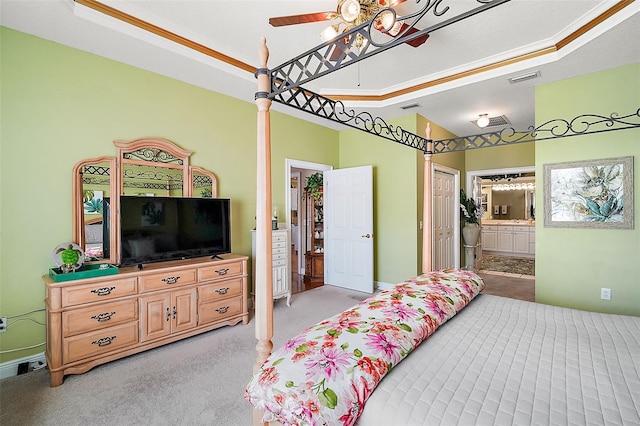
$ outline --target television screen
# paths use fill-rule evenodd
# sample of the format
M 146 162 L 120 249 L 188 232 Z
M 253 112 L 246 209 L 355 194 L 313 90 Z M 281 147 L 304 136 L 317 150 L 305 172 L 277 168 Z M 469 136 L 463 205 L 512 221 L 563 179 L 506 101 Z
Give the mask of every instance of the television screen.
M 231 252 L 230 229 L 230 199 L 215 198 L 148 197 L 143 196 L 120 196 L 120 207 L 121 266 L 153 262 L 216 255 Z

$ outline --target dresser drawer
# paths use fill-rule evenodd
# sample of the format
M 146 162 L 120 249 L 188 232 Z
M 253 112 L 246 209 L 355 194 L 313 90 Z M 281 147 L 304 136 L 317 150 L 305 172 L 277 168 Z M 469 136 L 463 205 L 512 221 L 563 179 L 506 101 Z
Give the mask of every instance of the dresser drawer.
M 213 265 L 205 267 L 198 268 L 198 281 L 201 282 L 209 281 L 219 279 L 224 279 L 235 276 L 242 275 L 243 273 L 243 266 L 242 262 L 234 262 L 230 263 L 225 263 L 217 265 Z
M 239 297 L 218 301 L 201 304 L 198 309 L 199 321 L 198 325 L 201 325 L 222 320 L 226 318 L 238 315 L 242 312 L 242 299 Z
M 204 285 L 198 287 L 198 300 L 200 304 L 208 302 L 215 301 L 231 297 L 235 297 L 242 294 L 242 290 L 243 278 L 237 278 L 219 282 L 215 284 Z
M 63 339 L 63 363 L 69 363 L 73 362 L 94 356 L 104 354 L 115 350 L 133 345 L 138 342 L 138 322 L 133 322 L 112 327 L 97 331 Z
M 63 337 L 67 337 L 105 328 L 124 323 L 138 319 L 138 302 L 136 298 L 128 300 L 97 305 L 86 308 L 80 308 L 62 313 Z
M 196 283 L 196 268 L 184 269 L 142 276 L 140 278 L 140 288 L 141 292 L 146 292 L 158 290 L 170 289 L 174 287 Z
M 137 277 L 131 277 L 133 278 L 116 279 L 108 281 L 97 282 L 93 284 L 89 284 L 76 286 L 71 286 L 62 288 L 62 306 L 65 307 L 81 304 L 103 301 L 125 296 L 133 295 L 137 295 Z

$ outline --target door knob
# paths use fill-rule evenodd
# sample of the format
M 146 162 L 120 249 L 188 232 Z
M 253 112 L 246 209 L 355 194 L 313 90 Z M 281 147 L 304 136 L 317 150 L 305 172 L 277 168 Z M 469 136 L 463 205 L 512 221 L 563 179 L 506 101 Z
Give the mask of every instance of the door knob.
M 373 236 L 374 235 L 368 233 L 363 235 L 360 237 L 367 238 L 372 238 Z

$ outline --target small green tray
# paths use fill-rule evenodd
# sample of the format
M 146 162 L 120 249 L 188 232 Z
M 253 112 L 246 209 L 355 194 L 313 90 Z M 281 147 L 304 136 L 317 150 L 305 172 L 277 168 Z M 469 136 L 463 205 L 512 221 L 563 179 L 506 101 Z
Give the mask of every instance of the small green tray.
M 113 275 L 118 273 L 118 267 L 108 264 L 91 264 L 87 265 L 83 265 L 78 271 L 71 273 L 63 273 L 60 268 L 53 268 L 49 269 L 49 274 L 54 282 L 60 282 L 104 276 Z M 105 267 L 101 265 L 108 265 Z

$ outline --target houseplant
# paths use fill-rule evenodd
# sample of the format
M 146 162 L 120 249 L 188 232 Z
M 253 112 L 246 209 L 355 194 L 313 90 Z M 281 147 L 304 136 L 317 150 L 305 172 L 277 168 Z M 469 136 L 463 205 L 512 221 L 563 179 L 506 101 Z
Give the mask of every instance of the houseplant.
M 477 245 L 480 233 L 479 221 L 483 213 L 482 208 L 477 206 L 473 198 L 468 198 L 462 188 L 460 191 L 460 216 L 463 224 L 462 233 L 465 245 L 469 246 L 473 246 Z
M 323 176 L 322 172 L 318 172 L 311 175 L 306 178 L 306 185 L 304 191 L 305 197 L 309 196 L 316 201 L 321 200 L 323 195 Z

